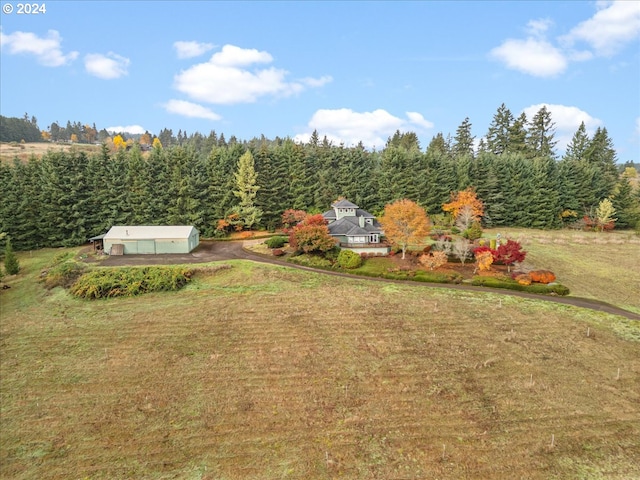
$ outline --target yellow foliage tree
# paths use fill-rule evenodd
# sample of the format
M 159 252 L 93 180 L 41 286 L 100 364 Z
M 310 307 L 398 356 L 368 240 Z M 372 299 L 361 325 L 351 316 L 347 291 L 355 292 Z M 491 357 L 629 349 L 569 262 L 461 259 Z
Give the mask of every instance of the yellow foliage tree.
M 478 199 L 475 191 L 472 186 L 466 189 L 452 194 L 450 203 L 447 203 L 442 206 L 443 211 L 451 213 L 455 219 L 463 211 L 469 211 L 469 207 L 474 221 L 480 220 L 484 213 L 484 206 L 482 201 Z
M 483 271 L 489 271 L 493 262 L 493 256 L 492 251 L 486 250 L 480 252 L 475 255 L 476 263 L 476 270 Z
M 113 139 L 113 143 L 115 148 L 118 149 L 122 149 L 126 148 L 126 143 L 124 139 L 123 139 L 121 135 L 116 135 Z
M 78 138 L 77 134 L 73 133 L 70 137 L 70 141 L 73 143 L 77 143 L 78 142 Z
M 162 148 L 162 144 L 158 137 L 155 137 L 153 140 L 152 147 L 155 148 L 161 149 Z
M 379 220 L 384 230 L 384 234 L 387 239 L 398 246 L 402 249 L 402 257 L 404 260 L 407 247 L 411 244 L 419 243 L 423 242 L 424 237 L 428 235 L 430 226 L 429 220 L 425 210 L 414 202 L 408 199 L 402 199 L 390 204 L 386 205 L 383 215 Z

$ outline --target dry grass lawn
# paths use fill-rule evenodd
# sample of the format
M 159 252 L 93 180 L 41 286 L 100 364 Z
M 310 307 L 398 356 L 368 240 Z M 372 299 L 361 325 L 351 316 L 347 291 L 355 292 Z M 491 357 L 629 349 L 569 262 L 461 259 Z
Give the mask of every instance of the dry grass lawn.
M 491 294 L 464 292 L 330 277 L 309 272 L 242 261 L 229 262 L 232 267 L 209 276 L 198 275 L 189 287 L 177 293 L 94 302 L 71 299 L 63 290 L 42 291 L 34 279 L 44 259 L 22 257 L 26 272 L 10 282 L 12 289 L 1 292 L 0 477 L 16 479 L 123 478 L 168 479 L 422 479 L 426 478 L 493 479 L 640 478 L 640 325 L 602 313 Z
M 100 152 L 100 146 L 85 144 L 68 144 L 45 142 L 26 143 L 22 144 L 15 142 L 7 143 L 3 141 L 0 145 L 0 161 L 5 162 L 12 162 L 16 157 L 23 161 L 27 160 L 33 156 L 39 158 L 49 151 L 53 151 L 57 152 L 62 151 L 68 152 L 72 149 L 85 152 L 89 154 Z
M 527 253 L 526 264 L 534 268 L 550 269 L 555 272 L 560 282 L 570 288 L 572 296 L 598 299 L 640 314 L 640 237 L 629 231 L 625 232 L 616 231 L 603 233 L 563 230 L 559 231 L 546 231 L 519 229 L 503 229 L 484 232 L 488 235 L 494 235 L 499 232 L 503 237 L 508 236 L 521 241 Z

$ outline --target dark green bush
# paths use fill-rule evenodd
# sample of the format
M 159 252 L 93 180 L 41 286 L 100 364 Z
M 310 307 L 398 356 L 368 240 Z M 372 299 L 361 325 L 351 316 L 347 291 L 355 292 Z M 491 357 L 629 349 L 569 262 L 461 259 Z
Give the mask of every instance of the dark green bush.
M 346 269 L 352 269 L 359 268 L 362 264 L 362 258 L 356 253 L 352 251 L 348 250 L 341 250 L 337 258 L 337 262 L 339 267 Z
M 270 248 L 281 248 L 288 242 L 288 238 L 284 236 L 275 236 L 268 238 L 264 243 Z
M 122 296 L 129 297 L 151 292 L 170 291 L 178 290 L 188 283 L 193 271 L 183 267 L 173 267 L 159 266 L 157 267 L 103 268 L 92 271 L 81 276 L 71 287 L 70 291 L 73 295 L 87 299 L 96 299 Z
M 480 223 L 476 221 L 467 229 L 463 233 L 463 237 L 471 241 L 474 241 L 482 237 L 483 231 Z

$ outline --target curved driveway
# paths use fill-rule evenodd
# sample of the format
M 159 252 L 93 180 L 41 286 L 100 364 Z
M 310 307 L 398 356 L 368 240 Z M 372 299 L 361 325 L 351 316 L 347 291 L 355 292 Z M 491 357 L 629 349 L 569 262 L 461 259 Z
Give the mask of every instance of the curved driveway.
M 538 295 L 523 292 L 458 284 L 442 284 L 413 282 L 409 280 L 394 280 L 381 278 L 360 276 L 302 266 L 257 254 L 242 248 L 246 244 L 253 241 L 216 241 L 214 242 L 203 242 L 194 252 L 187 254 L 141 255 L 111 256 L 101 262 L 104 266 L 122 266 L 162 264 L 202 263 L 238 259 L 243 259 L 300 269 L 330 275 L 381 282 L 419 285 L 431 288 L 438 288 L 487 292 L 570 305 L 622 316 L 634 320 L 640 320 L 640 315 L 604 302 L 585 298 Z

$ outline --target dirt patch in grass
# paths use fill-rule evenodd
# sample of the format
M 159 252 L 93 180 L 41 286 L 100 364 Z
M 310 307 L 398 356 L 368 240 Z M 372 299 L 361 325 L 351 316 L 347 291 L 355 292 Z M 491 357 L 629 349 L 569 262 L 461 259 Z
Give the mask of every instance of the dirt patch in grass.
M 197 275 L 184 291 L 100 302 L 79 301 L 56 288 L 36 302 L 16 303 L 12 297 L 26 294 L 20 287 L 3 294 L 2 349 L 0 455 L 0 477 L 13 479 L 114 478 L 204 478 L 214 479 L 279 478 L 382 478 L 553 479 L 586 477 L 633 478 L 640 476 L 640 344 L 622 338 L 613 330 L 621 318 L 596 312 L 497 295 L 336 278 L 322 274 L 233 260 L 230 268 Z

